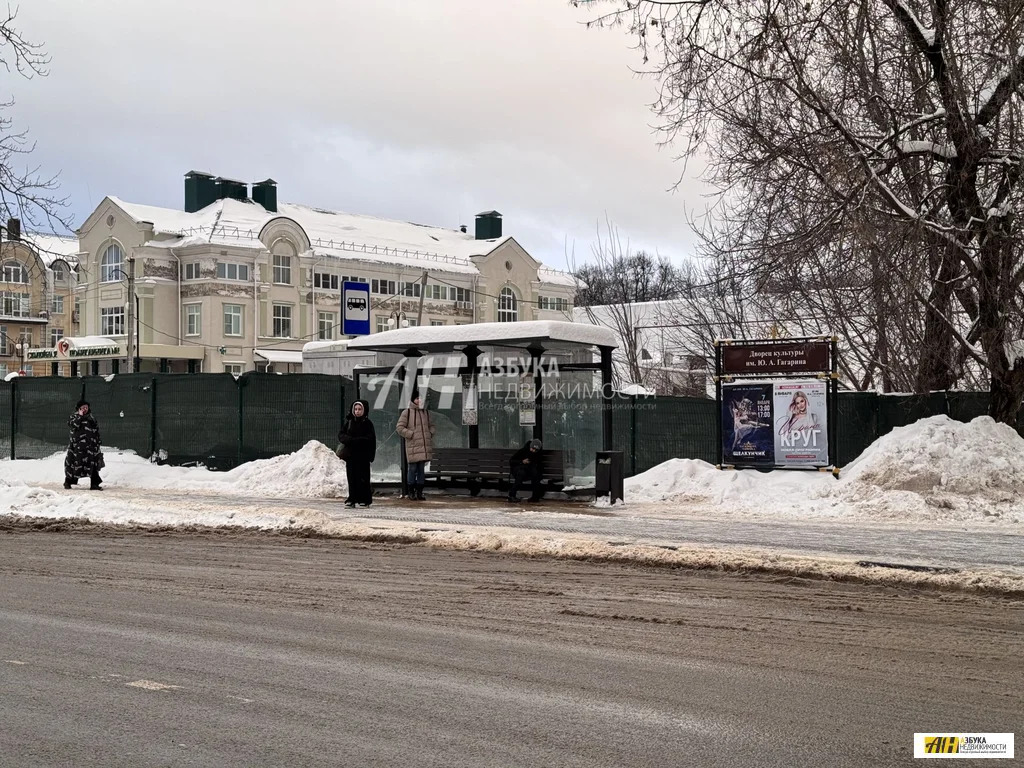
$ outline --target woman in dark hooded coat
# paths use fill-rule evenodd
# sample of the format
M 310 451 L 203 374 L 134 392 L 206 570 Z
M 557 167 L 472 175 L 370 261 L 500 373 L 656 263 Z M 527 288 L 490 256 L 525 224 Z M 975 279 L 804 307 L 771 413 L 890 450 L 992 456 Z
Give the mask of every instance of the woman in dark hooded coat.
M 78 402 L 76 410 L 68 420 L 70 434 L 69 445 L 65 460 L 65 473 L 64 488 L 69 489 L 76 484 L 79 478 L 90 477 L 91 481 L 90 490 L 102 490 L 99 472 L 105 465 L 100 445 L 100 434 L 97 423 L 91 412 L 89 403 L 83 400 Z
M 368 401 L 358 400 L 353 404 L 339 433 L 338 438 L 340 445 L 338 456 L 345 461 L 349 492 L 346 507 L 369 506 L 372 502 L 372 487 L 370 477 L 370 465 L 375 458 L 376 448 L 376 439 L 374 426 L 368 415 Z

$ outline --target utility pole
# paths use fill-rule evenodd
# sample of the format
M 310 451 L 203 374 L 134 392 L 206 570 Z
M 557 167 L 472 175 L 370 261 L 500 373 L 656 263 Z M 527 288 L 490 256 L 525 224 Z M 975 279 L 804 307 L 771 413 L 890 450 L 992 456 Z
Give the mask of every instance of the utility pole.
M 129 373 L 134 373 L 136 355 L 135 322 L 136 308 L 135 285 L 135 260 L 133 256 L 129 260 L 128 286 L 127 329 L 127 367 Z
M 422 325 L 422 318 L 424 301 L 428 276 L 428 272 L 424 271 L 420 281 L 421 289 L 421 294 L 419 298 L 419 305 L 417 319 L 417 326 Z

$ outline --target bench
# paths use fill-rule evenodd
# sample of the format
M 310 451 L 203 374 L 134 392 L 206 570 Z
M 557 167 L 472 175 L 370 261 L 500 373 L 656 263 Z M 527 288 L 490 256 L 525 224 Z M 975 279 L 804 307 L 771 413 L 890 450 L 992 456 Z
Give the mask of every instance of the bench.
M 476 496 L 483 487 L 493 487 L 507 491 L 510 487 L 510 459 L 519 449 L 503 448 L 435 448 L 427 475 L 437 487 L 467 487 L 471 495 Z M 544 490 L 559 491 L 565 484 L 564 453 L 557 450 L 542 450 L 542 469 L 541 485 Z

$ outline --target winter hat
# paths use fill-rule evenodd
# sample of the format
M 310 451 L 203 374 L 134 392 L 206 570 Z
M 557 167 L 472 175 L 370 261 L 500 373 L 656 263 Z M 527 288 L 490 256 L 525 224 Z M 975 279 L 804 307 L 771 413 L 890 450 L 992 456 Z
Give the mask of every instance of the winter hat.
M 414 389 L 410 397 L 410 403 L 420 398 L 422 396 L 421 395 L 418 389 Z
M 541 450 L 542 444 L 541 440 L 537 439 L 533 439 L 530 443 L 530 447 L 537 451 Z
M 80 408 L 84 405 L 85 406 L 89 406 L 91 410 L 91 406 L 87 401 L 83 399 L 84 400 L 79 400 L 75 407 L 77 409 L 76 410 Z

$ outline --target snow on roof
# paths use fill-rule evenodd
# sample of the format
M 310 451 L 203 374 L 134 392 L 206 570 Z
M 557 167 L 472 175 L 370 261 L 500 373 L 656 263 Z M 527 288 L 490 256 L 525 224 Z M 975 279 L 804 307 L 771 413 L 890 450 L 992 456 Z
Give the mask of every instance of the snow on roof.
M 111 201 L 137 221 L 152 222 L 155 234 L 163 237 L 147 244 L 158 247 L 180 247 L 202 243 L 209 243 L 263 249 L 259 236 L 264 227 L 276 217 L 292 219 L 302 227 L 315 253 L 341 258 L 423 267 L 429 262 L 434 269 L 475 274 L 479 272 L 469 257 L 487 254 L 508 240 L 509 236 L 487 240 L 477 240 L 471 235 L 460 231 L 363 215 L 338 212 L 290 203 L 281 203 L 277 213 L 269 212 L 254 202 L 222 199 L 194 213 L 132 203 L 111 196 Z
M 298 364 L 302 364 L 302 352 L 300 351 L 273 349 L 264 349 L 258 348 L 254 350 L 255 355 L 261 357 L 267 361 L 273 363 Z
M 542 267 L 538 269 L 538 278 L 540 282 L 544 283 L 575 287 L 577 282 L 573 275 L 570 273 L 557 270 L 547 267 Z
M 47 268 L 57 259 L 62 259 L 72 264 L 77 263 L 77 255 L 80 251 L 78 237 L 36 233 L 28 232 L 23 235 L 24 242 L 37 251 Z
M 509 323 L 494 322 L 470 324 L 459 326 L 411 327 L 382 332 L 350 341 L 348 349 L 364 349 L 394 351 L 402 351 L 412 348 L 421 349 L 451 349 L 456 346 L 477 345 L 525 346 L 533 342 L 550 342 L 571 343 L 594 346 L 617 347 L 616 335 L 610 329 L 599 326 L 558 321 L 524 321 Z

